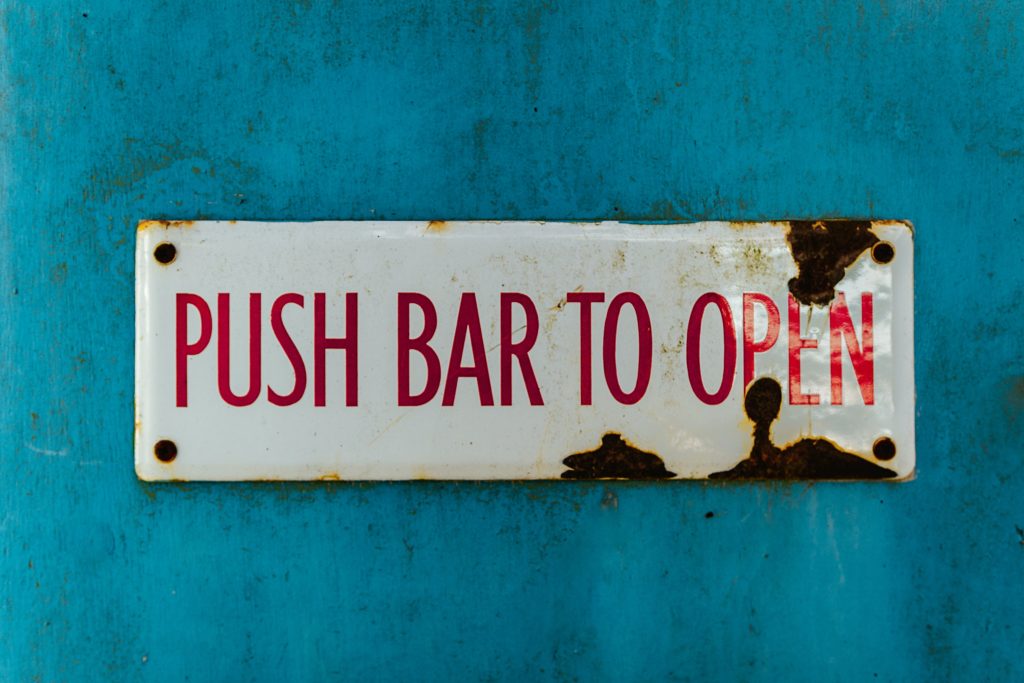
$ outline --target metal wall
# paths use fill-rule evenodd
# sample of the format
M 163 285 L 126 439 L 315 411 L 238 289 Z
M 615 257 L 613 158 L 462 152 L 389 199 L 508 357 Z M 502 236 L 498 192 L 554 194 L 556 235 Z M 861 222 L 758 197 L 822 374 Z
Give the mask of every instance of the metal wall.
M 1021 211 L 1024 206 L 1024 13 L 1020 2 L 504 2 L 500 0 L 319 2 L 9 1 L 2 3 L 0 82 L 0 680 L 281 681 L 347 676 L 359 680 L 1006 680 L 1024 675 L 1024 507 Z M 499 483 L 143 484 L 132 466 L 134 225 L 141 218 L 308 219 L 613 219 L 675 221 L 825 216 L 908 218 L 916 225 L 918 476 L 907 484 Z

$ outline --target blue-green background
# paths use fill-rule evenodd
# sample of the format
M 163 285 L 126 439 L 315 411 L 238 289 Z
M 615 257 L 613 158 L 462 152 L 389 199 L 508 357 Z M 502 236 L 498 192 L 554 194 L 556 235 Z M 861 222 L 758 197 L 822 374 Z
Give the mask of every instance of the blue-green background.
M 1024 515 L 1021 213 L 1024 208 L 1024 9 L 1019 2 L 845 2 L 461 1 L 252 2 L 4 0 L 0 9 L 0 680 L 13 681 L 598 680 L 1009 680 L 1024 677 Z M 907 218 L 916 225 L 917 480 L 902 485 L 785 483 L 773 485 L 497 483 L 147 485 L 136 480 L 132 463 L 134 225 L 141 218 L 308 219 L 764 219 L 827 216 Z

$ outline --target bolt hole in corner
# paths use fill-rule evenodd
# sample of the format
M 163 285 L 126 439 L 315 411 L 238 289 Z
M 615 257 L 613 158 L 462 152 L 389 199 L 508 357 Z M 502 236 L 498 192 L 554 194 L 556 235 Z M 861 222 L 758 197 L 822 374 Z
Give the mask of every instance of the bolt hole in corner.
M 895 250 L 892 244 L 886 241 L 882 241 L 877 243 L 872 247 L 871 254 L 874 261 L 881 264 L 888 264 L 895 258 Z
M 157 245 L 154 250 L 153 254 L 156 261 L 164 265 L 167 265 L 174 261 L 176 257 L 176 248 L 173 244 L 165 242 Z
M 178 450 L 176 445 L 172 440 L 158 440 L 154 446 L 154 455 L 160 462 L 169 463 L 175 460 L 177 456 Z
M 896 446 L 890 437 L 881 437 L 874 442 L 872 451 L 876 459 L 883 461 L 888 461 L 895 457 L 896 453 Z

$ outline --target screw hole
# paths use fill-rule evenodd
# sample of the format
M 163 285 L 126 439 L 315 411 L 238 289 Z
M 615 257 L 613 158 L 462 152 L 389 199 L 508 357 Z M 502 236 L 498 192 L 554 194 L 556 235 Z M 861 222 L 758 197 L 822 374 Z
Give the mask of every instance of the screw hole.
M 166 265 L 171 263 L 176 257 L 176 247 L 170 243 L 160 243 L 154 250 L 154 257 L 157 262 Z
M 891 262 L 895 256 L 895 251 L 893 246 L 890 242 L 881 241 L 874 245 L 871 252 L 873 260 L 881 264 L 887 264 Z
M 159 440 L 154 446 L 154 453 L 156 458 L 162 462 L 169 463 L 173 461 L 177 456 L 177 446 L 172 440 Z
M 896 447 L 891 438 L 883 437 L 876 440 L 873 445 L 873 454 L 878 460 L 887 461 L 895 457 L 896 453 Z

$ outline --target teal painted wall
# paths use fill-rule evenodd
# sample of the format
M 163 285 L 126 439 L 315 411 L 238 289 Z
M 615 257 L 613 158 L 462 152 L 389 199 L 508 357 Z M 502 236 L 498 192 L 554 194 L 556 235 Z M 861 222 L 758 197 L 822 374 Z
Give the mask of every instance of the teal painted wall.
M 244 2 L 7 0 L 0 10 L 0 681 L 552 680 L 1005 680 L 1024 677 L 1024 506 L 1021 216 L 1024 211 L 1024 8 L 1020 2 L 505 2 Z M 915 222 L 919 476 L 905 485 L 784 483 L 772 485 L 500 483 L 146 485 L 135 479 L 132 462 L 134 224 L 141 218 L 305 219 L 438 218 L 694 220 L 824 216 L 903 218 Z

